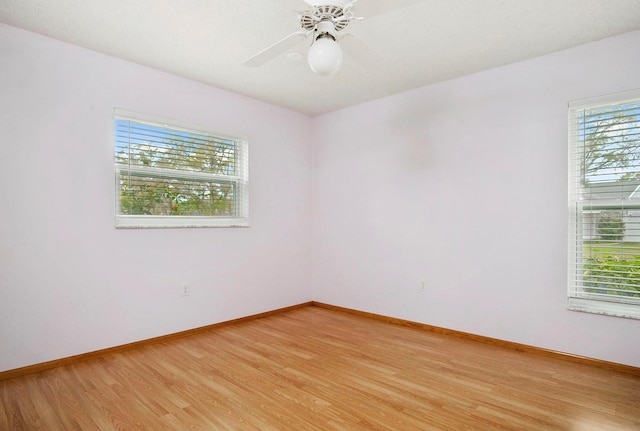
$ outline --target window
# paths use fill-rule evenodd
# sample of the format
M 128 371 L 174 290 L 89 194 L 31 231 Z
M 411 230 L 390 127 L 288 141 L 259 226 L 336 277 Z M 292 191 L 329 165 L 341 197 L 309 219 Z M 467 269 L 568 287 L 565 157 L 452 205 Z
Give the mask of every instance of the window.
M 142 227 L 214 227 L 248 226 L 248 150 L 246 141 L 211 134 L 207 132 L 191 130 L 165 120 L 140 115 L 116 109 L 115 116 L 115 158 L 116 204 L 115 226 L 123 228 Z
M 569 177 L 570 231 L 569 248 L 569 309 L 640 319 L 640 90 L 601 98 L 569 103 L 569 140 L 570 154 Z

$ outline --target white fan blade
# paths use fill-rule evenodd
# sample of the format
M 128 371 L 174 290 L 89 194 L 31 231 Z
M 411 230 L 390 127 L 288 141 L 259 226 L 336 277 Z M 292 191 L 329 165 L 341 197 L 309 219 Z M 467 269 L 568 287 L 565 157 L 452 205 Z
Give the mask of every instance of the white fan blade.
M 426 0 L 354 0 L 353 3 L 356 15 L 368 18 L 386 13 L 425 1 Z
M 245 61 L 243 64 L 249 67 L 256 67 L 264 64 L 297 45 L 307 38 L 311 31 L 300 31 L 292 34 L 277 42 Z
M 371 68 L 378 66 L 385 61 L 384 58 L 357 36 L 350 33 L 344 33 L 339 40 L 339 44 L 346 54 L 364 67 Z

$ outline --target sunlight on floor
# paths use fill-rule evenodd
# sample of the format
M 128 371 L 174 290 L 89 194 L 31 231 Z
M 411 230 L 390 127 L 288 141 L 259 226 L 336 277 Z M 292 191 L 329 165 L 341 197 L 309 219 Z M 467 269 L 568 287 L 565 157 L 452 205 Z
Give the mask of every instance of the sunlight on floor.
M 573 431 L 604 431 L 608 430 L 615 431 L 637 431 L 637 427 L 633 425 L 625 425 L 617 424 L 613 425 L 609 422 L 600 418 L 593 414 L 591 417 L 585 417 L 575 418 L 570 429 Z

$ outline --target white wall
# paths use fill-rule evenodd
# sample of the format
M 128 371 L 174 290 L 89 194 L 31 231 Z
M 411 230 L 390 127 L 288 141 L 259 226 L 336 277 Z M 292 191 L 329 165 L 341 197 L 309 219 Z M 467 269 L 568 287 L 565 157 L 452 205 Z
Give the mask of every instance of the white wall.
M 640 87 L 639 31 L 540 58 L 472 75 L 317 117 L 313 122 L 313 300 L 501 339 L 640 367 L 640 321 L 571 312 L 566 309 L 567 243 L 567 102 Z M 426 281 L 427 291 L 419 292 L 420 281 Z
M 308 140 L 311 119 L 303 115 L 3 25 L 0 25 L 0 182 L 2 188 L 0 204 L 0 371 L 11 369 L 310 301 L 310 222 L 311 152 Z M 113 107 L 166 117 L 226 134 L 245 136 L 250 142 L 250 228 L 116 230 L 114 226 Z M 191 296 L 181 297 L 181 284 L 191 285 Z

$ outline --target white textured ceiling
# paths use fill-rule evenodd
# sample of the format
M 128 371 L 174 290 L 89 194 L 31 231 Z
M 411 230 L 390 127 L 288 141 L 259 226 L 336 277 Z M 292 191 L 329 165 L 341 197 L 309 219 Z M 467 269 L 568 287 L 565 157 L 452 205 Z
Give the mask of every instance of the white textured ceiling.
M 316 115 L 414 88 L 534 57 L 619 34 L 640 29 L 640 0 L 424 0 L 398 10 L 350 24 L 350 28 L 379 53 L 383 60 L 374 67 L 364 67 L 347 56 L 340 71 L 331 77 L 317 76 L 310 71 L 304 60 L 292 60 L 285 54 L 259 68 L 246 68 L 242 63 L 254 54 L 300 28 L 296 11 L 307 9 L 303 0 L 0 0 L 0 21 L 12 25 L 80 46 L 252 97 L 310 115 Z M 366 11 L 366 3 L 393 3 L 398 0 L 360 0 L 360 8 Z

